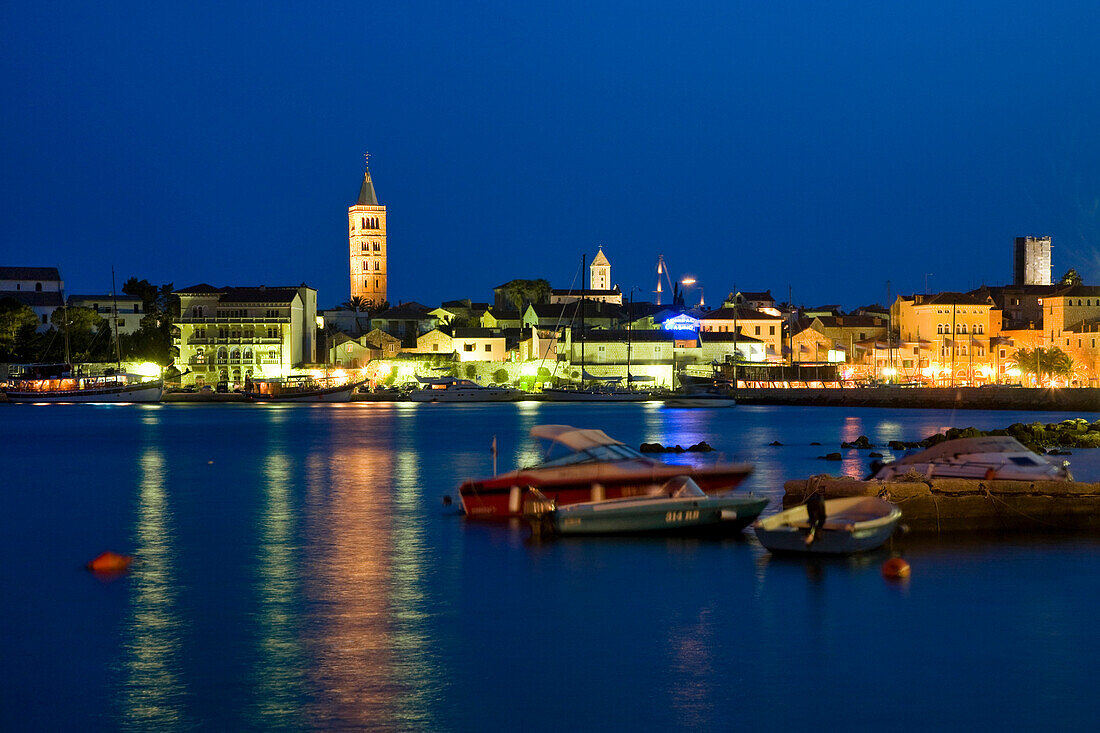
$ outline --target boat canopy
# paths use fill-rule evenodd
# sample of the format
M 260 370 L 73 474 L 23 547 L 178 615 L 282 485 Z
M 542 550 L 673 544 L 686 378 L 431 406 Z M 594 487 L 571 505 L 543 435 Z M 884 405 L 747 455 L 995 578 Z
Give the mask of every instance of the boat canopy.
M 618 383 L 622 381 L 624 377 L 614 377 L 602 376 L 604 377 L 593 375 L 582 368 L 583 379 L 593 381 L 601 381 L 609 383 Z
M 1006 453 L 1030 453 L 1031 451 L 1020 443 L 1014 438 L 1007 436 L 985 436 L 970 438 L 961 438 L 942 442 L 923 451 L 898 459 L 894 464 L 921 464 L 939 460 L 955 458 L 966 455 Z
M 580 429 L 565 425 L 541 425 L 532 428 L 529 434 L 533 437 L 557 442 L 576 451 L 581 451 L 600 446 L 617 445 L 623 445 L 623 443 L 608 436 L 604 431 L 596 429 Z

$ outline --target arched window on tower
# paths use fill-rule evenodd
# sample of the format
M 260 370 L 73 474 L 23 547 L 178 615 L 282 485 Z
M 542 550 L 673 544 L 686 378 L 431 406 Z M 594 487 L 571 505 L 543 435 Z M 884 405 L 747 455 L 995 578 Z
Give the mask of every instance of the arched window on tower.
M 380 269 L 380 264 L 378 260 L 374 260 L 374 270 L 377 271 Z
M 376 252 L 380 252 L 381 248 L 380 242 L 379 241 L 375 241 L 374 243 L 373 241 L 373 250 Z

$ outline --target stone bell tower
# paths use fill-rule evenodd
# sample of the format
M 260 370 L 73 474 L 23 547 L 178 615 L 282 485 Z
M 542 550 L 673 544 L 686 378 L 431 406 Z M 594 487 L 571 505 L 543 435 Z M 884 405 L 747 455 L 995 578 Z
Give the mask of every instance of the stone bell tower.
M 369 155 L 365 155 L 368 159 L 357 202 L 348 209 L 350 275 L 350 294 L 352 298 L 361 297 L 367 305 L 376 306 L 387 300 L 387 215 L 385 206 L 379 204 L 369 169 Z

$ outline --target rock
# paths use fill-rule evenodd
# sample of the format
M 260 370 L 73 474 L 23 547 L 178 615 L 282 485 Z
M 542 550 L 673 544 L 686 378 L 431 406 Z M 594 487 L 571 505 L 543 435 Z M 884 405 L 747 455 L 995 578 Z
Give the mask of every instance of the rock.
M 883 454 L 879 452 L 872 452 L 867 455 L 871 458 L 882 458 Z
M 824 456 L 819 457 L 820 459 L 832 461 L 838 461 L 842 460 L 842 455 L 838 452 L 832 452 L 834 453 L 829 453 Z
M 811 442 L 810 445 L 813 446 L 819 446 L 822 444 L 819 442 Z
M 704 441 L 698 443 L 689 447 L 686 451 L 693 452 L 711 452 L 716 450 Z
M 909 446 L 905 442 L 897 440 L 892 440 L 888 442 L 888 447 L 892 450 L 899 451 L 904 450 Z
M 780 446 L 784 445 L 780 442 L 778 441 L 774 441 L 768 445 L 773 446 Z
M 853 444 L 846 442 L 842 442 L 839 446 L 843 449 L 851 449 L 855 447 Z
M 662 444 L 658 443 L 644 443 L 640 445 L 639 452 L 644 453 L 662 453 L 666 450 Z

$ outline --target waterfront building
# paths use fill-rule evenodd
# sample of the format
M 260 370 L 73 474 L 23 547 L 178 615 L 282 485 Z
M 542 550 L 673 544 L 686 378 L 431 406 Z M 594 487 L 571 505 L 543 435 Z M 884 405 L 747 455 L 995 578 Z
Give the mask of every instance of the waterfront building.
M 495 330 L 505 330 L 518 329 L 523 327 L 523 314 L 517 311 L 497 308 L 493 308 L 483 312 L 480 317 L 480 327 Z
M 316 290 L 305 285 L 285 287 L 217 287 L 201 284 L 175 291 L 180 301 L 180 315 L 173 320 L 172 334 L 176 368 L 181 371 L 183 385 L 223 383 L 240 386 L 246 378 L 279 378 L 316 361 L 317 312 L 316 307 Z
M 778 310 L 774 314 L 761 311 L 743 305 L 731 306 L 727 303 L 721 308 L 707 312 L 700 317 L 700 330 L 705 333 L 736 333 L 758 339 L 765 344 L 766 360 L 777 361 L 782 359 L 783 319 Z
M 739 291 L 729 295 L 723 305 L 724 308 L 739 306 L 745 307 L 772 315 L 779 316 L 781 313 L 774 298 L 771 294 L 769 289 L 765 291 Z
M 439 325 L 439 318 L 431 313 L 428 308 L 416 303 L 405 303 L 388 309 L 370 319 L 372 329 L 378 329 L 397 337 L 407 347 L 414 347 L 418 336 L 435 328 Z
M 534 326 L 543 329 L 558 329 L 568 326 L 578 330 L 581 328 L 582 302 L 578 300 L 562 304 L 530 304 L 523 315 L 522 327 L 526 328 Z M 622 312 L 616 305 L 600 302 L 590 302 L 584 301 L 583 306 L 584 329 L 609 329 L 618 327 L 622 319 Z
M 871 353 L 877 340 L 887 340 L 887 319 L 879 316 L 849 315 L 834 316 L 819 316 L 801 319 L 795 327 L 792 339 L 793 361 L 822 361 L 855 363 L 871 363 Z
M 1014 285 L 1051 285 L 1051 236 L 1027 236 L 1014 238 Z
M 1002 362 L 994 370 L 995 350 L 1001 336 L 1002 315 L 991 297 L 979 297 L 968 293 L 945 292 L 931 295 L 918 294 L 898 297 L 892 307 L 892 317 L 900 342 L 918 342 L 925 340 L 933 345 L 933 353 L 928 366 L 922 369 L 922 378 L 937 384 L 971 384 L 1002 380 L 1006 374 L 1006 365 Z
M 145 316 L 143 299 L 138 296 L 102 294 L 100 295 L 70 295 L 67 299 L 67 304 L 69 308 L 78 307 L 91 309 L 112 325 L 112 334 L 117 329 L 118 334 L 131 334 L 140 329 L 141 320 Z
M 430 310 L 430 314 L 436 316 L 439 322 L 444 325 L 455 325 L 455 321 L 462 325 L 472 326 L 472 322 L 480 324 L 481 316 L 489 309 L 489 304 L 482 302 L 474 302 L 469 299 L 449 301 L 443 302 L 440 307 Z
M 623 301 L 622 293 L 617 285 L 612 285 L 610 262 L 602 251 L 602 245 L 589 266 L 589 283 L 587 288 L 579 289 L 555 289 L 551 291 L 550 304 L 562 304 L 574 302 L 582 298 L 586 300 L 617 305 L 622 305 Z
M 344 333 L 338 333 L 331 339 L 327 363 L 340 367 L 355 369 L 364 367 L 372 361 L 383 359 L 392 359 L 402 352 L 400 340 L 382 331 L 375 329 L 354 339 Z
M 60 277 L 58 269 L 54 267 L 20 267 L 0 266 L 0 298 L 11 298 L 31 308 L 38 322 L 37 331 L 44 332 L 50 328 L 50 317 L 55 310 L 63 305 L 63 292 L 64 284 Z
M 365 170 L 357 202 L 348 209 L 350 274 L 350 294 L 352 298 L 360 297 L 369 306 L 378 307 L 387 302 L 387 215 L 386 206 L 379 204 L 368 166 Z

